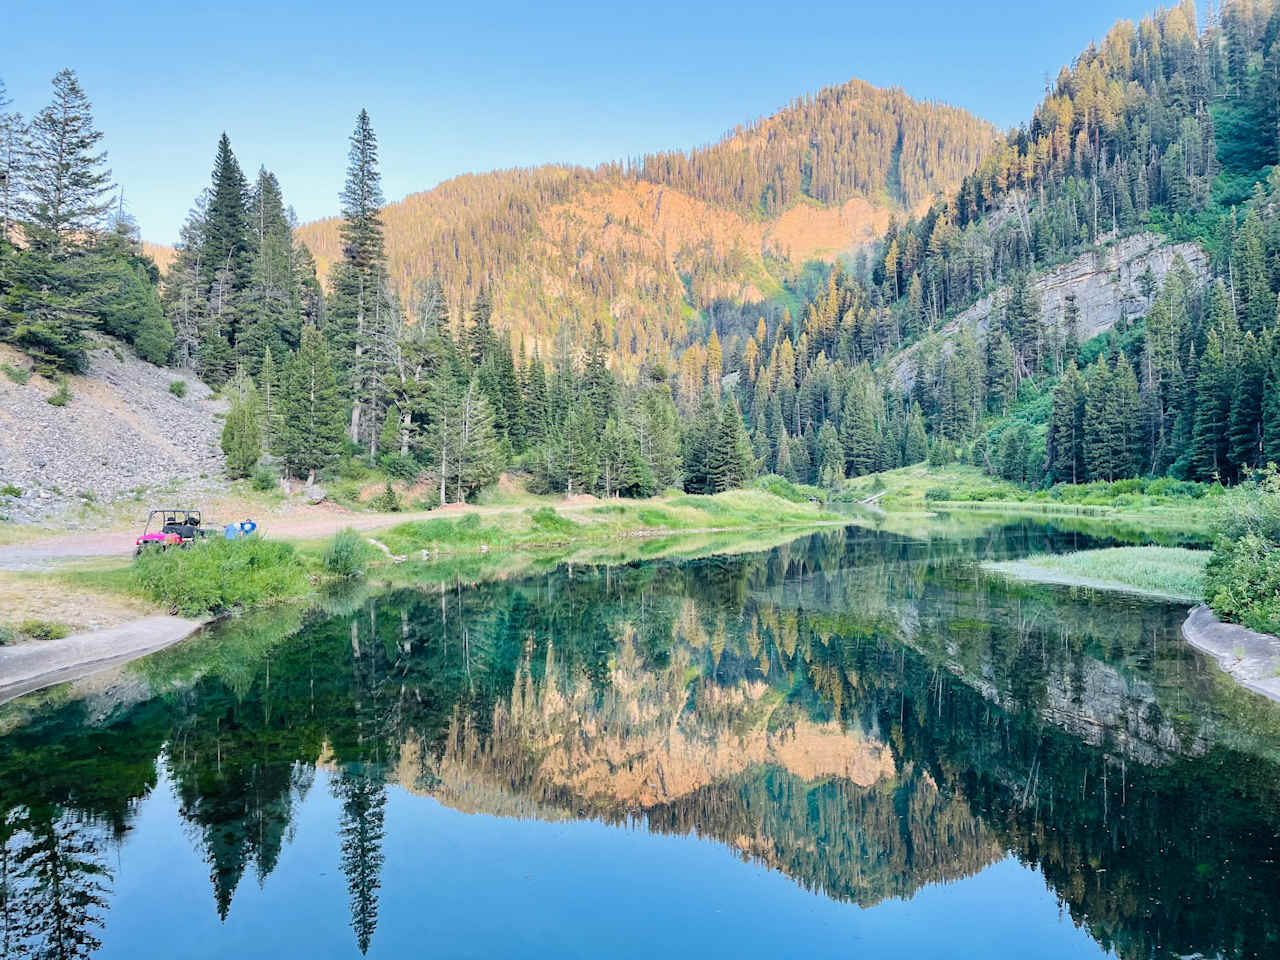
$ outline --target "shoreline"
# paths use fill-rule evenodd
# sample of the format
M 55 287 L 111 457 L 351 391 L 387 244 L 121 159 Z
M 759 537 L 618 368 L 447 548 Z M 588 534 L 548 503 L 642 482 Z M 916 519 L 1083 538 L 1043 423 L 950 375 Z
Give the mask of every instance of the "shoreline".
M 185 640 L 200 631 L 213 618 L 189 619 L 172 616 L 151 616 L 114 627 L 77 634 L 54 640 L 34 641 L 0 648 L 0 704 L 53 685 L 81 678 L 144 656 Z
M 228 613 L 196 619 L 160 614 L 137 618 L 112 627 L 85 631 L 55 640 L 31 641 L 0 648 L 0 704 L 54 685 L 86 677 L 140 658 L 186 640 Z M 430 551 L 429 565 L 466 556 L 484 557 L 544 552 L 552 555 L 571 547 L 601 547 L 622 542 L 715 534 L 759 535 L 767 531 L 782 531 L 799 536 L 822 529 L 848 526 L 844 518 L 738 526 L 675 529 L 665 528 L 640 528 L 598 537 L 579 537 L 492 547 L 484 545 Z M 394 568 L 407 561 L 411 569 L 421 562 L 415 557 L 396 557 L 379 544 L 387 555 L 368 572 L 376 577 L 377 570 Z M 310 594 L 283 602 L 304 602 Z
M 1213 658 L 1224 672 L 1240 686 L 1280 704 L 1280 638 L 1256 632 L 1243 626 L 1220 621 L 1208 606 L 1201 604 L 1190 610 L 1181 627 L 1181 635 L 1195 649 Z

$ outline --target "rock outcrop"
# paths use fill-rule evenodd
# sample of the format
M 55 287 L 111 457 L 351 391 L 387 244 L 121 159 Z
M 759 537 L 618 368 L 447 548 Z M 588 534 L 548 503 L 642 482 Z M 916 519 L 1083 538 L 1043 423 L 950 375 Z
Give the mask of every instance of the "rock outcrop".
M 1180 256 L 1198 280 L 1206 279 L 1209 271 L 1208 254 L 1195 243 L 1169 243 L 1165 237 L 1151 232 L 1120 238 L 1109 245 L 1034 276 L 1032 286 L 1040 300 L 1042 316 L 1050 322 L 1061 322 L 1069 296 L 1074 295 L 1080 312 L 1079 338 L 1083 341 L 1108 331 L 1123 317 L 1135 319 L 1146 315 L 1159 288 L 1145 296 L 1139 279 L 1149 270 L 1159 285 Z M 947 340 L 966 328 L 984 332 L 992 315 L 1000 310 L 1008 296 L 1008 286 L 1001 286 L 962 312 L 945 325 L 939 333 Z M 902 352 L 892 363 L 895 382 L 906 391 L 914 384 L 919 345 Z

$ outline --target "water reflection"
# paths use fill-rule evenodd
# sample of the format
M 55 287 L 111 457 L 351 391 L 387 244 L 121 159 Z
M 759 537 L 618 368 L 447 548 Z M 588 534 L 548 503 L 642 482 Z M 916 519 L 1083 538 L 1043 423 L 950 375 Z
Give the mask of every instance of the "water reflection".
M 386 849 L 388 785 L 427 795 L 459 811 L 555 821 L 590 818 L 664 833 L 704 835 L 814 891 L 864 907 L 976 873 L 1010 854 L 1041 871 L 1069 915 L 1101 945 L 1127 958 L 1182 955 L 1267 956 L 1277 949 L 1280 724 L 1272 708 L 1234 689 L 1177 640 L 1177 606 L 1004 583 L 981 574 L 974 561 L 1081 544 L 1080 536 L 1022 523 L 977 536 L 926 539 L 854 530 L 815 535 L 759 555 L 558 570 L 545 576 L 464 588 L 456 583 L 330 597 L 324 610 L 279 610 L 233 623 L 213 637 L 145 660 L 115 678 L 31 698 L 6 707 L 0 753 L 0 943 L 4 957 L 89 957 L 110 929 L 114 859 L 162 773 L 187 837 L 208 866 L 214 911 L 226 920 L 248 873 L 267 886 L 322 770 L 333 801 L 354 946 L 363 954 L 377 938 Z

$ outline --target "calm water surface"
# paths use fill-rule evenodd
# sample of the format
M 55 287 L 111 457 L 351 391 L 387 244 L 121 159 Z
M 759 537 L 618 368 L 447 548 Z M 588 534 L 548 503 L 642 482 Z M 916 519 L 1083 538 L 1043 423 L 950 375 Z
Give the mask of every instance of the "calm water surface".
M 31 696 L 0 709 L 0 955 L 7 957 L 803 956 L 810 957 L 1264 957 L 1280 955 L 1280 711 L 1232 686 L 1178 640 L 1179 606 L 1008 583 L 981 573 L 978 561 L 1091 545 L 1085 537 L 1030 523 L 924 537 L 849 528 L 806 537 L 766 552 L 557 569 L 475 587 L 429 581 L 414 589 L 355 588 L 310 610 L 283 609 L 231 622 L 208 636 L 108 675 Z

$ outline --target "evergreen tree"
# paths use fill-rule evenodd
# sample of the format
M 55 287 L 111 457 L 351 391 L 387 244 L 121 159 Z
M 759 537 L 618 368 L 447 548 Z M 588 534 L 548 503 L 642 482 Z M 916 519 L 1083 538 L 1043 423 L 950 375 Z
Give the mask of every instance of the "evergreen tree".
M 927 459 L 928 453 L 928 441 L 924 420 L 918 407 L 913 407 L 909 416 L 902 454 L 903 465 L 909 465 L 919 463 Z
M 680 486 L 682 462 L 680 444 L 681 431 L 678 416 L 669 385 L 664 381 L 651 386 L 641 397 L 635 419 L 637 426 L 635 431 L 642 461 L 655 491 Z
M 859 476 L 877 471 L 882 467 L 881 450 L 881 433 L 876 421 L 876 403 L 870 394 L 877 389 L 869 380 L 870 370 L 864 367 L 846 395 L 842 412 L 840 437 L 844 453 L 841 475 Z
M 225 313 L 227 321 L 223 331 L 230 344 L 234 344 L 236 335 L 235 311 L 239 294 L 248 285 L 252 260 L 252 242 L 248 221 L 249 187 L 233 151 L 228 137 L 224 131 L 219 140 L 215 155 L 208 202 L 201 234 L 203 246 L 199 257 L 201 282 L 208 289 L 218 285 L 219 310 Z
M 1225 480 L 1230 471 L 1228 436 L 1233 375 L 1218 330 L 1211 330 L 1208 335 L 1204 354 L 1199 364 L 1199 376 L 1196 383 L 1197 401 L 1191 452 L 1189 460 L 1193 478 L 1206 481 L 1219 477 Z
M 523 380 L 523 404 L 525 415 L 527 440 L 530 444 L 539 442 L 547 435 L 549 414 L 546 377 L 545 368 L 536 353 L 525 369 Z
M 1069 363 L 1053 393 L 1053 405 L 1048 437 L 1050 474 L 1055 483 L 1081 483 L 1087 479 L 1085 459 L 1085 423 L 1086 393 L 1085 384 L 1073 360 Z
M 94 128 L 90 104 L 75 74 L 69 70 L 62 70 L 53 78 L 53 102 L 33 118 L 28 133 L 28 154 L 23 180 L 26 195 L 24 216 L 31 228 L 31 239 L 39 245 L 60 249 L 74 239 L 95 231 L 110 208 L 111 173 L 106 167 L 106 153 L 97 148 L 104 134 Z
M 275 453 L 275 440 L 280 430 L 280 378 L 271 348 L 265 350 L 258 378 L 258 394 L 261 400 L 261 426 L 262 448 L 266 454 L 271 455 Z
M 830 489 L 836 489 L 845 477 L 844 469 L 845 457 L 837 434 L 832 424 L 828 421 L 823 423 L 818 431 L 817 446 L 818 481 L 821 485 Z
M 500 469 L 497 441 L 491 409 L 479 386 L 478 379 L 473 377 L 467 386 L 460 392 L 453 416 L 454 428 L 456 432 L 453 482 L 456 489 L 458 502 L 463 502 L 470 493 L 496 480 Z
M 708 456 L 706 469 L 708 492 L 718 493 L 742 487 L 754 473 L 753 459 L 750 445 L 735 401 L 728 399 L 723 405 L 718 427 Z
M 221 437 L 221 447 L 226 457 L 227 474 L 232 480 L 249 476 L 256 466 L 261 455 L 261 440 L 255 404 L 249 395 L 234 400 L 226 417 Z
M 19 202 L 24 193 L 24 186 L 28 148 L 27 143 L 28 129 L 20 113 L 8 111 L 12 101 L 8 98 L 2 78 L 0 80 L 0 265 L 3 264 L 4 252 L 10 241 L 11 232 L 19 213 Z
M 1250 209 L 1242 226 L 1237 247 L 1238 253 L 1235 258 L 1239 265 L 1239 284 L 1241 307 L 1240 323 L 1244 331 L 1258 333 L 1275 318 L 1277 298 L 1271 289 L 1264 246 L 1263 225 L 1257 209 Z
M 471 320 L 467 333 L 467 349 L 472 364 L 477 367 L 483 364 L 495 339 L 492 324 L 492 314 L 493 308 L 490 292 L 487 286 L 481 288 L 472 307 Z
M 1271 349 L 1264 386 L 1264 391 L 1262 415 L 1263 425 L 1264 460 L 1268 463 L 1280 463 L 1280 337 L 1273 335 Z
M 1015 377 L 1015 361 L 1012 343 L 1004 330 L 997 330 L 988 338 L 987 379 L 986 384 L 988 409 L 1002 416 L 1007 415 L 1011 405 L 1016 398 Z
M 1235 368 L 1228 432 L 1230 462 L 1233 472 L 1241 468 L 1254 469 L 1263 465 L 1263 408 L 1268 356 L 1271 352 L 1271 333 L 1266 334 L 1262 342 L 1256 341 L 1252 333 L 1247 333 L 1241 345 L 1239 362 Z
M 381 870 L 385 859 L 382 849 L 385 836 L 384 819 L 386 797 L 385 784 L 365 769 L 347 767 L 334 781 L 333 792 L 342 804 L 342 816 L 339 831 L 342 871 L 346 879 L 349 896 L 352 928 L 360 954 L 366 954 L 376 929 Z
M 810 453 L 810 447 L 804 436 L 792 436 L 789 443 L 790 451 L 790 459 L 794 476 L 798 482 L 811 483 L 816 480 Z
M 592 406 L 585 401 L 573 406 L 561 432 L 563 447 L 565 485 L 564 490 L 567 495 L 591 491 L 595 489 L 600 477 L 600 442 L 597 423 Z
M 693 421 L 684 433 L 683 453 L 685 489 L 693 493 L 714 493 L 714 479 L 711 474 L 714 447 L 721 433 L 721 408 L 716 398 L 709 389 L 703 389 Z
M 648 477 L 635 434 L 628 425 L 611 418 L 605 425 L 600 438 L 599 472 L 602 491 L 606 498 L 617 494 L 633 494 L 643 490 L 651 492 L 653 483 Z
M 331 464 L 340 454 L 342 447 L 342 412 L 332 366 L 324 339 L 312 325 L 303 329 L 299 349 L 288 364 L 281 393 L 281 426 L 278 439 L 280 456 L 286 470 L 296 476 L 308 475 L 313 481 L 315 472 Z
M 583 371 L 582 388 L 592 407 L 593 414 L 597 422 L 603 424 L 610 417 L 615 415 L 617 404 L 617 386 L 613 376 L 608 367 L 608 351 L 601 324 L 597 321 L 593 326 Z
M 290 344 L 296 344 L 301 322 L 300 314 L 301 298 L 295 290 L 298 280 L 295 270 L 292 230 L 284 208 L 282 194 L 275 176 L 263 167 L 250 193 L 250 227 L 254 250 L 247 287 L 242 294 L 238 321 L 241 330 L 236 343 L 237 358 L 255 376 L 266 352 L 270 349 L 283 356 Z
M 386 259 L 381 211 L 383 201 L 376 139 L 366 110 L 360 110 L 350 142 L 346 180 L 340 196 L 343 219 L 340 229 L 344 259 L 335 266 L 327 312 L 327 329 L 352 400 L 349 434 L 352 443 L 361 443 L 366 430 L 376 436 L 376 422 L 362 429 L 362 415 L 377 403 L 377 388 L 385 371 L 381 366 L 386 352 L 370 349 L 395 307 L 388 300 L 390 288 L 386 275 Z

